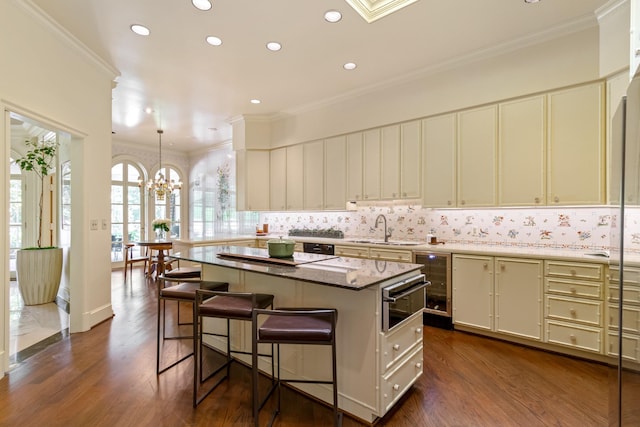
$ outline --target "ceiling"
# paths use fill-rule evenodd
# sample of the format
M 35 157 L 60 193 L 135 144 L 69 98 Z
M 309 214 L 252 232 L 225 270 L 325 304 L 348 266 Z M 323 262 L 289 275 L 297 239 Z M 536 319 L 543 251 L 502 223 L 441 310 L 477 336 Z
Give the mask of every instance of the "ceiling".
M 596 24 L 596 13 L 608 0 L 544 0 L 530 5 L 520 0 L 418 0 L 395 12 L 369 23 L 345 0 L 212 0 L 213 6 L 209 11 L 199 11 L 187 0 L 31 0 L 88 47 L 120 72 L 113 94 L 113 129 L 115 139 L 140 144 L 157 145 L 156 128 L 164 129 L 163 141 L 174 150 L 194 151 L 231 138 L 231 118 L 249 114 L 272 117 L 372 90 L 382 85 L 441 69 L 465 58 L 486 55 L 501 49 L 513 48 L 561 32 Z M 322 16 L 329 8 L 342 11 L 342 19 L 336 23 L 327 23 Z M 129 29 L 132 24 L 143 24 L 152 31 L 148 37 L 138 36 Z M 271 53 L 265 46 L 270 40 L 282 43 L 281 51 Z M 223 40 L 221 46 L 211 46 L 204 41 L 211 34 Z M 358 68 L 348 71 L 342 68 L 345 62 L 355 62 Z M 358 0 L 374 6 L 384 1 Z M 252 98 L 261 100 L 260 104 L 249 103 Z M 145 107 L 154 111 L 145 114 Z

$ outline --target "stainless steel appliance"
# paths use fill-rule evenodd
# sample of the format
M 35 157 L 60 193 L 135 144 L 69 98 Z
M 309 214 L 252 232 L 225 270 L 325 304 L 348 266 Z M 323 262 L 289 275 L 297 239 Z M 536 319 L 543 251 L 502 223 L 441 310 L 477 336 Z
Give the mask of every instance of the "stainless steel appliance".
M 403 321 L 407 319 L 417 312 L 423 312 L 425 304 L 425 289 L 429 284 L 424 275 L 421 274 L 402 281 L 382 288 L 382 328 L 383 332 L 387 332 L 400 325 Z
M 327 244 L 317 243 L 303 242 L 303 252 L 308 253 L 312 253 L 328 255 L 334 255 L 335 250 L 333 244 Z
M 423 265 L 421 271 L 431 284 L 426 290 L 425 306 L 423 320 L 425 325 L 434 326 L 446 329 L 453 329 L 452 316 L 452 304 L 451 297 L 452 293 L 451 274 L 451 254 L 438 252 L 416 252 L 414 255 L 414 263 Z

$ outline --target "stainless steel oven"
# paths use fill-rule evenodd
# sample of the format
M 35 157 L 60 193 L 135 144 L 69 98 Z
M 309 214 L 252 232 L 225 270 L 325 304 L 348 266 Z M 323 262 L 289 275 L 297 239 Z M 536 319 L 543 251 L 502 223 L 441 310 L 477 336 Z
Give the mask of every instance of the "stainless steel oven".
M 429 285 L 429 281 L 425 281 L 425 275 L 421 274 L 382 288 L 382 326 L 383 332 L 387 332 L 400 325 L 403 321 L 407 319 L 417 312 L 423 312 L 425 305 L 425 287 Z

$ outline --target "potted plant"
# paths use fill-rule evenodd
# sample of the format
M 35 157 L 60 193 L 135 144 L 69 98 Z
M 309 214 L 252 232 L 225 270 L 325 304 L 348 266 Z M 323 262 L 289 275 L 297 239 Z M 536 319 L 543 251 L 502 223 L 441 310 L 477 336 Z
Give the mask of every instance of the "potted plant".
M 62 249 L 54 246 L 42 247 L 44 181 L 54 168 L 58 146 L 57 142 L 39 141 L 36 140 L 26 140 L 27 151 L 24 156 L 15 160 L 22 171 L 35 173 L 40 180 L 40 191 L 38 203 L 37 228 L 37 247 L 28 247 L 18 250 L 16 263 L 18 287 L 25 305 L 43 304 L 55 301 L 60 284 L 62 269 Z
M 152 226 L 155 232 L 156 232 L 156 236 L 158 240 L 164 240 L 166 237 L 166 233 L 170 231 L 170 227 L 171 221 L 165 218 L 159 218 L 152 221 Z

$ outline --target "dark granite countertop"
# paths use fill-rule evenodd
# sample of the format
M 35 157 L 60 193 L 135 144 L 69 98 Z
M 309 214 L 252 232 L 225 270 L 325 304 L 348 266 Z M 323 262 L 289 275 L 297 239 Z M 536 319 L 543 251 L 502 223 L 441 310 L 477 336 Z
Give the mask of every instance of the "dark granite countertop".
M 321 255 L 294 252 L 293 260 L 301 263 L 295 266 L 276 264 L 268 262 L 268 253 L 266 249 L 231 246 L 210 246 L 194 247 L 185 252 L 174 253 L 172 257 L 199 263 L 225 267 L 282 277 L 289 279 L 309 282 L 355 290 L 363 289 L 410 272 L 418 270 L 423 266 L 416 264 Z M 244 254 L 253 257 L 265 257 L 266 261 L 231 259 L 218 254 L 231 253 L 238 255 Z

